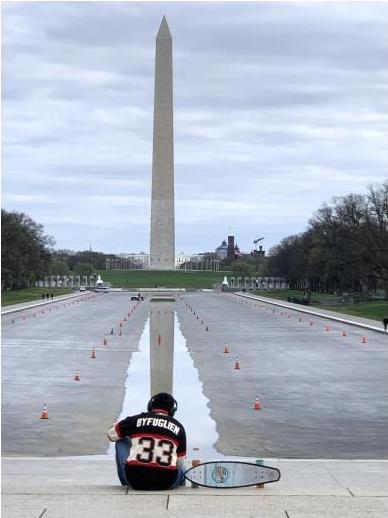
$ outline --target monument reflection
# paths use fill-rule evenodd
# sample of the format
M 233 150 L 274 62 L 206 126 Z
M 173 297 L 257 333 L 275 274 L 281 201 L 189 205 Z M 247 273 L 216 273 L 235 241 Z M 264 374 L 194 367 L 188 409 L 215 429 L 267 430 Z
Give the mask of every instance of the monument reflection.
M 150 390 L 151 396 L 159 392 L 165 392 L 173 394 L 174 347 L 174 303 L 168 302 L 152 302 L 152 308 L 150 312 Z
M 188 440 L 188 452 L 191 452 L 193 447 L 200 448 L 200 454 L 209 458 L 216 458 L 222 456 L 214 447 L 218 439 L 215 422 L 210 415 L 209 399 L 204 395 L 202 383 L 199 378 L 198 372 L 193 359 L 188 350 L 185 337 L 182 333 L 178 316 L 175 312 L 175 303 L 166 301 L 152 301 L 149 317 L 145 323 L 143 332 L 140 338 L 138 350 L 134 351 L 128 366 L 124 397 L 121 411 L 117 421 L 144 411 L 144 407 L 151 396 L 160 391 L 170 392 L 178 402 L 177 419 L 184 424 Z M 114 444 L 110 443 L 108 449 L 108 454 L 114 454 Z

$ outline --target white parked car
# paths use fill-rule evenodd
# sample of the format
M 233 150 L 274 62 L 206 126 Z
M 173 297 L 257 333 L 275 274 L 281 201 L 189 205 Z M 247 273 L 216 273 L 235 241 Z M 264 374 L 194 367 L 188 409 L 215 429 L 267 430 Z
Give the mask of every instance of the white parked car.
M 109 286 L 97 286 L 94 290 L 95 292 L 100 293 L 108 293 L 109 291 Z
M 86 287 L 84 286 L 80 286 L 79 289 L 79 291 L 86 291 Z

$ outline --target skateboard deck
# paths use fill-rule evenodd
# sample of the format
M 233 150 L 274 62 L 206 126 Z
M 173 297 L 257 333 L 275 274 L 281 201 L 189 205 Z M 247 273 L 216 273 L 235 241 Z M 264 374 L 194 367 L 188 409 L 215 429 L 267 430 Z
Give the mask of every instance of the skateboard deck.
M 185 478 L 194 484 L 205 487 L 218 488 L 233 488 L 253 486 L 259 484 L 264 484 L 278 481 L 280 478 L 280 471 L 276 468 L 244 462 L 232 461 L 213 461 L 199 464 L 186 471 Z

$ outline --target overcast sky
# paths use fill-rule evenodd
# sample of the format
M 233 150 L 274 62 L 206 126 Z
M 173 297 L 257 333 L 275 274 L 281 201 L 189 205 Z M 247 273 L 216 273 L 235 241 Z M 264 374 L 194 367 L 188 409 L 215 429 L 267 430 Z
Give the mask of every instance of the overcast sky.
M 352 192 L 365 193 L 369 184 L 387 180 L 388 3 L 377 2 L 181 2 L 177 3 L 97 2 L 3 2 L 2 7 L 2 172 L 3 208 L 27 213 L 56 239 L 56 248 L 87 249 L 108 252 L 149 251 L 155 37 L 164 13 L 173 36 L 175 164 L 176 250 L 190 252 L 214 250 L 232 230 L 242 251 L 251 251 L 255 237 L 264 236 L 264 249 L 268 249 L 286 236 L 303 231 L 314 211 L 326 200 Z

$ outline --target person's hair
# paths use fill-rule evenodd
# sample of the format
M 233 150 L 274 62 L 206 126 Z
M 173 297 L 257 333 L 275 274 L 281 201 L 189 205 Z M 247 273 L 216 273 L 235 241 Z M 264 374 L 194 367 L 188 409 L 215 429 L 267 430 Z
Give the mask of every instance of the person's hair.
M 178 405 L 176 400 L 173 397 L 173 396 L 167 393 L 162 392 L 154 395 L 149 401 L 147 406 L 147 410 L 150 411 L 154 409 L 162 409 L 168 411 L 169 415 L 173 416 L 177 410 Z

